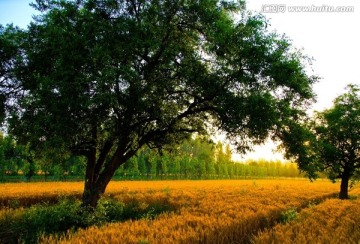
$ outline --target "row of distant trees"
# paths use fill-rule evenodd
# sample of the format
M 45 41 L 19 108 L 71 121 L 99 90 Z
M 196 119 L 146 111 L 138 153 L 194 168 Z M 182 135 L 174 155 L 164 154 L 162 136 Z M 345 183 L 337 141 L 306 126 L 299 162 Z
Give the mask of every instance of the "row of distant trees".
M 227 179 L 253 177 L 297 177 L 301 176 L 297 168 L 296 164 L 288 163 L 282 163 L 281 161 L 251 160 L 241 163 L 233 161 L 231 151 L 228 145 L 224 146 L 221 142 L 215 144 L 205 138 L 197 138 L 183 141 L 179 146 L 170 150 L 164 150 L 160 152 L 147 148 L 141 149 L 137 156 L 130 159 L 116 171 L 116 175 L 127 178 L 140 179 Z
M 224 146 L 220 141 L 216 144 L 204 136 L 191 139 L 185 140 L 176 147 L 166 148 L 160 151 L 146 147 L 140 150 L 136 156 L 131 158 L 117 170 L 115 176 L 119 179 L 144 179 L 148 180 L 153 179 L 227 179 L 253 177 L 300 177 L 296 164 L 288 163 L 282 163 L 281 161 L 251 160 L 241 163 L 232 161 L 232 155 L 229 145 Z M 11 179 L 26 180 L 30 181 L 35 175 L 37 179 L 50 180 L 82 179 L 85 171 L 85 158 L 70 156 L 59 163 L 59 159 L 46 157 L 40 158 L 35 158 L 28 147 L 17 144 L 11 136 L 0 135 L 0 181 L 6 181 Z
M 0 181 L 5 181 L 17 179 L 30 181 L 35 176 L 43 176 L 45 181 L 49 178 L 59 180 L 65 180 L 69 176 L 82 176 L 84 173 L 84 160 L 80 157 L 57 158 L 49 159 L 47 152 L 40 156 L 36 156 L 29 146 L 20 145 L 9 135 L 0 134 Z M 22 176 L 16 178 L 10 176 Z M 58 163 L 60 159 L 63 162 Z

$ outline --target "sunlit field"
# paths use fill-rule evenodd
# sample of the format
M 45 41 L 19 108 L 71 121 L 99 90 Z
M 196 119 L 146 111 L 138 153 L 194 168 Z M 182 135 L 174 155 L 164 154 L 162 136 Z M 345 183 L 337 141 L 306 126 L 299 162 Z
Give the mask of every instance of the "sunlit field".
M 302 211 L 299 215 L 298 219 L 289 222 L 284 225 L 279 225 L 260 234 L 254 241 L 254 243 L 262 244 L 275 243 L 282 243 L 286 244 L 299 243 L 359 243 L 360 239 L 360 200 L 347 201 L 336 199 L 330 199 L 316 206 L 312 206 Z
M 331 232 L 331 228 L 336 228 L 337 232 L 331 233 L 340 242 L 352 230 L 352 241 L 359 237 L 360 227 L 355 224 L 360 213 L 359 200 L 342 201 L 333 199 L 337 197 L 339 185 L 325 180 L 316 181 L 312 183 L 305 179 L 291 180 L 228 180 L 206 181 L 145 181 L 111 182 L 104 197 L 129 205 L 136 203 L 136 208 L 140 211 L 151 206 L 165 206 L 168 210 L 156 216 L 148 213 L 140 218 L 94 226 L 55 234 L 43 234 L 40 238 L 39 243 L 252 243 L 280 243 L 289 242 L 302 243 L 308 241 L 315 243 L 332 240 L 329 236 L 324 239 L 316 239 L 324 233 Z M 63 198 L 72 197 L 80 198 L 83 188 L 83 184 L 79 182 L 64 183 L 58 182 L 47 183 L 30 183 L 2 184 L 0 196 L 2 207 L 0 214 L 0 221 L 10 214 L 20 215 L 34 204 L 45 202 L 53 204 Z M 358 187 L 349 192 L 354 199 L 359 192 Z
M 118 198 L 129 195 L 138 197 L 138 193 L 148 193 L 149 196 L 152 196 L 154 192 L 161 193 L 180 192 L 189 192 L 196 190 L 204 192 L 216 190 L 224 190 L 236 193 L 237 188 L 242 193 L 252 190 L 263 190 L 264 195 L 268 189 L 273 194 L 273 189 L 284 191 L 292 189 L 292 194 L 298 194 L 299 190 L 303 191 L 301 194 L 312 196 L 319 193 L 328 193 L 329 190 L 336 192 L 338 186 L 327 181 L 323 180 L 312 183 L 305 179 L 297 179 L 295 180 L 230 180 L 208 181 L 127 181 L 110 182 L 106 191 L 106 195 L 114 196 Z M 38 202 L 56 201 L 60 198 L 71 196 L 81 197 L 83 190 L 83 182 L 39 182 L 35 183 L 9 183 L 1 184 L 0 199 L 2 207 L 11 204 L 15 204 L 21 206 L 29 206 Z

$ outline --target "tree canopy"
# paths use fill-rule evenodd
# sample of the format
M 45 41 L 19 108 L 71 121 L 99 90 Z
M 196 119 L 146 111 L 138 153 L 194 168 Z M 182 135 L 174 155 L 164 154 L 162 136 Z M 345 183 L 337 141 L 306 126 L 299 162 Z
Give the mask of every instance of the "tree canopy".
M 253 143 L 261 143 L 270 136 L 278 136 L 282 128 L 292 121 L 297 121 L 305 106 L 314 96 L 311 86 L 317 79 L 305 73 L 306 57 L 292 47 L 289 39 L 267 31 L 267 21 L 261 16 L 247 13 L 242 2 L 207 0 L 201 1 L 93 0 L 37 0 L 33 6 L 40 12 L 24 31 L 9 25 L 0 29 L 1 53 L 1 92 L 5 115 L 9 131 L 18 141 L 29 143 L 37 151 L 48 149 L 58 152 L 85 156 L 87 160 L 83 204 L 95 206 L 99 197 L 104 191 L 114 172 L 143 146 L 160 147 L 187 138 L 194 132 L 224 131 L 241 153 L 250 150 Z
M 340 193 L 339 196 L 342 200 L 348 198 L 348 194 L 349 180 L 354 179 L 359 176 L 360 165 L 360 87 L 356 85 L 348 85 L 347 92 L 337 97 L 334 101 L 334 106 L 321 112 L 316 112 L 313 118 L 302 125 L 293 126 L 285 138 L 284 141 L 288 150 L 288 157 L 294 157 L 299 164 L 300 168 L 308 173 L 311 178 L 316 178 L 318 172 L 324 172 L 332 180 L 341 179 Z

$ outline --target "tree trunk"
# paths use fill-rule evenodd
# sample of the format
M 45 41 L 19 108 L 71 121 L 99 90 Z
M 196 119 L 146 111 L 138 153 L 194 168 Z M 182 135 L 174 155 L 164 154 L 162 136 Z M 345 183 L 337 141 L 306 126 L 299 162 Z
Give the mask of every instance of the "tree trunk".
M 96 150 L 97 149 L 93 148 L 91 149 L 87 156 L 87 162 L 86 166 L 85 179 L 83 197 L 83 201 L 82 205 L 85 207 L 90 207 L 94 209 L 96 208 L 98 200 L 99 200 L 101 194 L 96 186 L 96 178 L 97 178 L 95 174 L 96 158 Z
M 88 155 L 88 163 L 87 161 L 85 180 L 83 196 L 83 201 L 82 205 L 91 209 L 95 209 L 97 207 L 98 201 L 102 195 L 105 191 L 108 184 L 115 173 L 116 169 L 123 163 L 136 153 L 134 152 L 130 153 L 124 157 L 123 155 L 123 151 L 118 147 L 111 159 L 106 165 L 103 165 L 105 158 L 100 156 L 96 161 L 96 151 L 94 151 Z
M 94 209 L 96 208 L 99 200 L 101 196 L 104 192 L 102 191 L 97 187 L 90 187 L 88 183 L 87 185 L 85 182 L 85 186 L 83 196 L 83 201 L 82 205 L 85 207 L 89 208 Z
M 107 186 L 115 172 L 113 171 L 106 171 L 106 173 L 104 173 L 100 174 L 96 180 L 91 181 L 90 179 L 86 179 L 85 182 L 84 190 L 83 195 L 83 199 L 82 205 L 85 207 L 89 207 L 93 209 L 95 209 L 101 196 L 104 194 Z
M 96 171 L 94 175 L 98 175 L 99 176 L 92 178 L 94 179 L 86 179 L 85 182 L 84 190 L 83 195 L 83 201 L 82 205 L 86 207 L 91 207 L 89 208 L 95 209 L 101 196 L 104 194 L 107 186 L 115 172 L 115 170 L 106 170 L 100 174 Z
M 341 181 L 340 191 L 339 196 L 340 199 L 349 199 L 348 193 L 349 179 L 350 177 L 347 175 L 343 175 Z

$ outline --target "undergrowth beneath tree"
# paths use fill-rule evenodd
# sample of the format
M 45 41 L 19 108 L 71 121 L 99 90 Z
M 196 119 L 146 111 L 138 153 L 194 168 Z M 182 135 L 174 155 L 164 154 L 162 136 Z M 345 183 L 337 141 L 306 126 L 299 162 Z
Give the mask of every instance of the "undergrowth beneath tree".
M 130 202 L 125 204 L 108 197 L 103 197 L 95 210 L 90 210 L 82 206 L 80 200 L 73 198 L 67 198 L 63 199 L 56 204 L 43 203 L 34 205 L 26 209 L 22 208 L 16 209 L 5 209 L 0 216 L 0 243 L 37 243 L 39 237 L 43 235 L 53 234 L 60 235 L 69 231 L 75 231 L 79 228 L 84 228 L 95 225 L 100 226 L 107 223 L 124 221 L 131 219 L 143 219 L 141 218 L 152 219 L 162 213 L 175 210 L 169 205 L 158 204 L 154 203 L 145 205 L 135 201 Z

